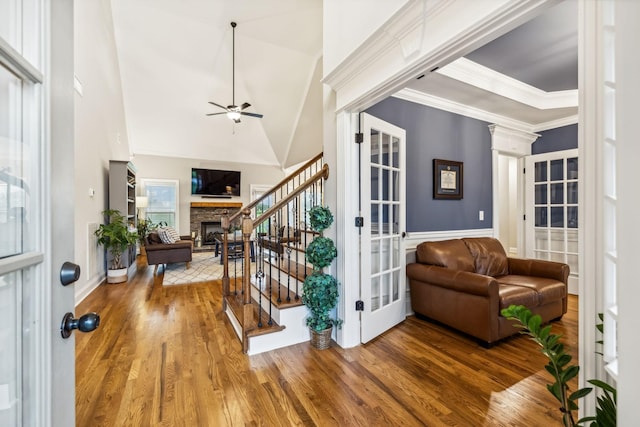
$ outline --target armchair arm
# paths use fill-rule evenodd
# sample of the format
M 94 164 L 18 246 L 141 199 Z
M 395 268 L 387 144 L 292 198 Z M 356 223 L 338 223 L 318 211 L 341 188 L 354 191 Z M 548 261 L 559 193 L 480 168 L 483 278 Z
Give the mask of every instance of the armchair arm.
M 509 270 L 509 274 L 514 275 L 518 275 L 540 277 L 548 278 L 560 281 L 567 284 L 570 271 L 569 265 L 563 263 L 557 262 L 533 259 L 528 259 L 512 258 L 508 258 Z
M 498 297 L 498 282 L 492 277 L 470 272 L 450 269 L 438 266 L 415 263 L 407 265 L 406 271 L 409 278 L 432 285 L 437 286 L 464 293 L 488 297 Z

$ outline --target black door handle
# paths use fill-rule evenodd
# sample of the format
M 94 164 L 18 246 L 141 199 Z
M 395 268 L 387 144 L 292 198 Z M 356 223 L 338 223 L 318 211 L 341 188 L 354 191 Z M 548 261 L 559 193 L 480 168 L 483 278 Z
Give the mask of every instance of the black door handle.
M 66 339 L 70 337 L 73 330 L 77 329 L 82 332 L 90 332 L 96 329 L 100 323 L 100 317 L 96 312 L 91 312 L 83 315 L 78 319 L 74 318 L 73 313 L 69 312 L 64 315 L 61 325 L 61 336 Z

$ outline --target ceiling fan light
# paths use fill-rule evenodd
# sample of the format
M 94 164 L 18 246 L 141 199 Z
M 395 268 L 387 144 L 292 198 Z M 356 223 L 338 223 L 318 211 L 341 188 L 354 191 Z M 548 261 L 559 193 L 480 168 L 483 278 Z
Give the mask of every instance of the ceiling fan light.
M 227 117 L 232 120 L 236 121 L 240 119 L 241 115 L 240 112 L 236 111 L 228 111 L 227 113 Z

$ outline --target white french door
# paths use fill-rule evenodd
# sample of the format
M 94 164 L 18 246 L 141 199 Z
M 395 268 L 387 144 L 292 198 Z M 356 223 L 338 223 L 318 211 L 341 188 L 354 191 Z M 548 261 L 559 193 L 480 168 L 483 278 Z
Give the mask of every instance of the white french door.
M 64 314 L 73 310 L 74 304 L 73 286 L 64 287 L 61 283 L 61 264 L 73 258 L 73 247 L 67 243 L 73 240 L 73 66 L 72 35 L 73 3 L 69 0 L 2 0 L 0 4 L 0 426 L 74 426 L 75 390 L 74 366 L 75 362 L 74 340 L 62 340 L 60 326 Z M 47 51 L 55 51 L 61 63 L 51 59 Z M 60 166 L 54 174 L 51 166 L 56 162 Z M 59 84 L 60 78 L 69 82 L 67 86 Z
M 579 254 L 578 235 L 579 220 L 578 213 L 578 149 L 532 155 L 526 158 L 526 257 L 562 262 L 570 265 L 569 293 L 578 294 L 578 258 Z
M 361 292 L 364 308 L 361 318 L 361 342 L 367 342 L 404 320 L 406 316 L 406 279 L 405 270 L 406 260 L 404 240 L 405 222 L 405 130 L 364 113 L 361 116 L 361 126 L 363 137 L 361 156 L 361 189 L 363 225 L 361 239 Z

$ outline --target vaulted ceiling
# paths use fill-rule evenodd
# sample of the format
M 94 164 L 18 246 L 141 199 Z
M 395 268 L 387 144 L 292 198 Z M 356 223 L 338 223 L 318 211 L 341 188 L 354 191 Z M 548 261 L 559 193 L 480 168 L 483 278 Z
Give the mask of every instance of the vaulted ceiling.
M 114 27 L 130 146 L 133 153 L 276 165 L 287 167 L 311 157 L 322 149 L 322 0 L 184 0 L 111 0 Z M 577 8 L 575 0 L 568 0 L 463 58 L 411 82 L 398 96 L 432 105 L 444 102 L 505 119 L 505 123 L 534 131 L 573 120 L 577 114 Z M 237 125 L 223 115 L 205 116 L 221 110 L 207 102 L 212 101 L 225 106 L 232 103 L 232 55 L 231 20 L 236 22 L 235 100 L 237 105 L 247 102 L 253 104 L 246 111 L 264 113 L 264 119 L 245 117 Z

